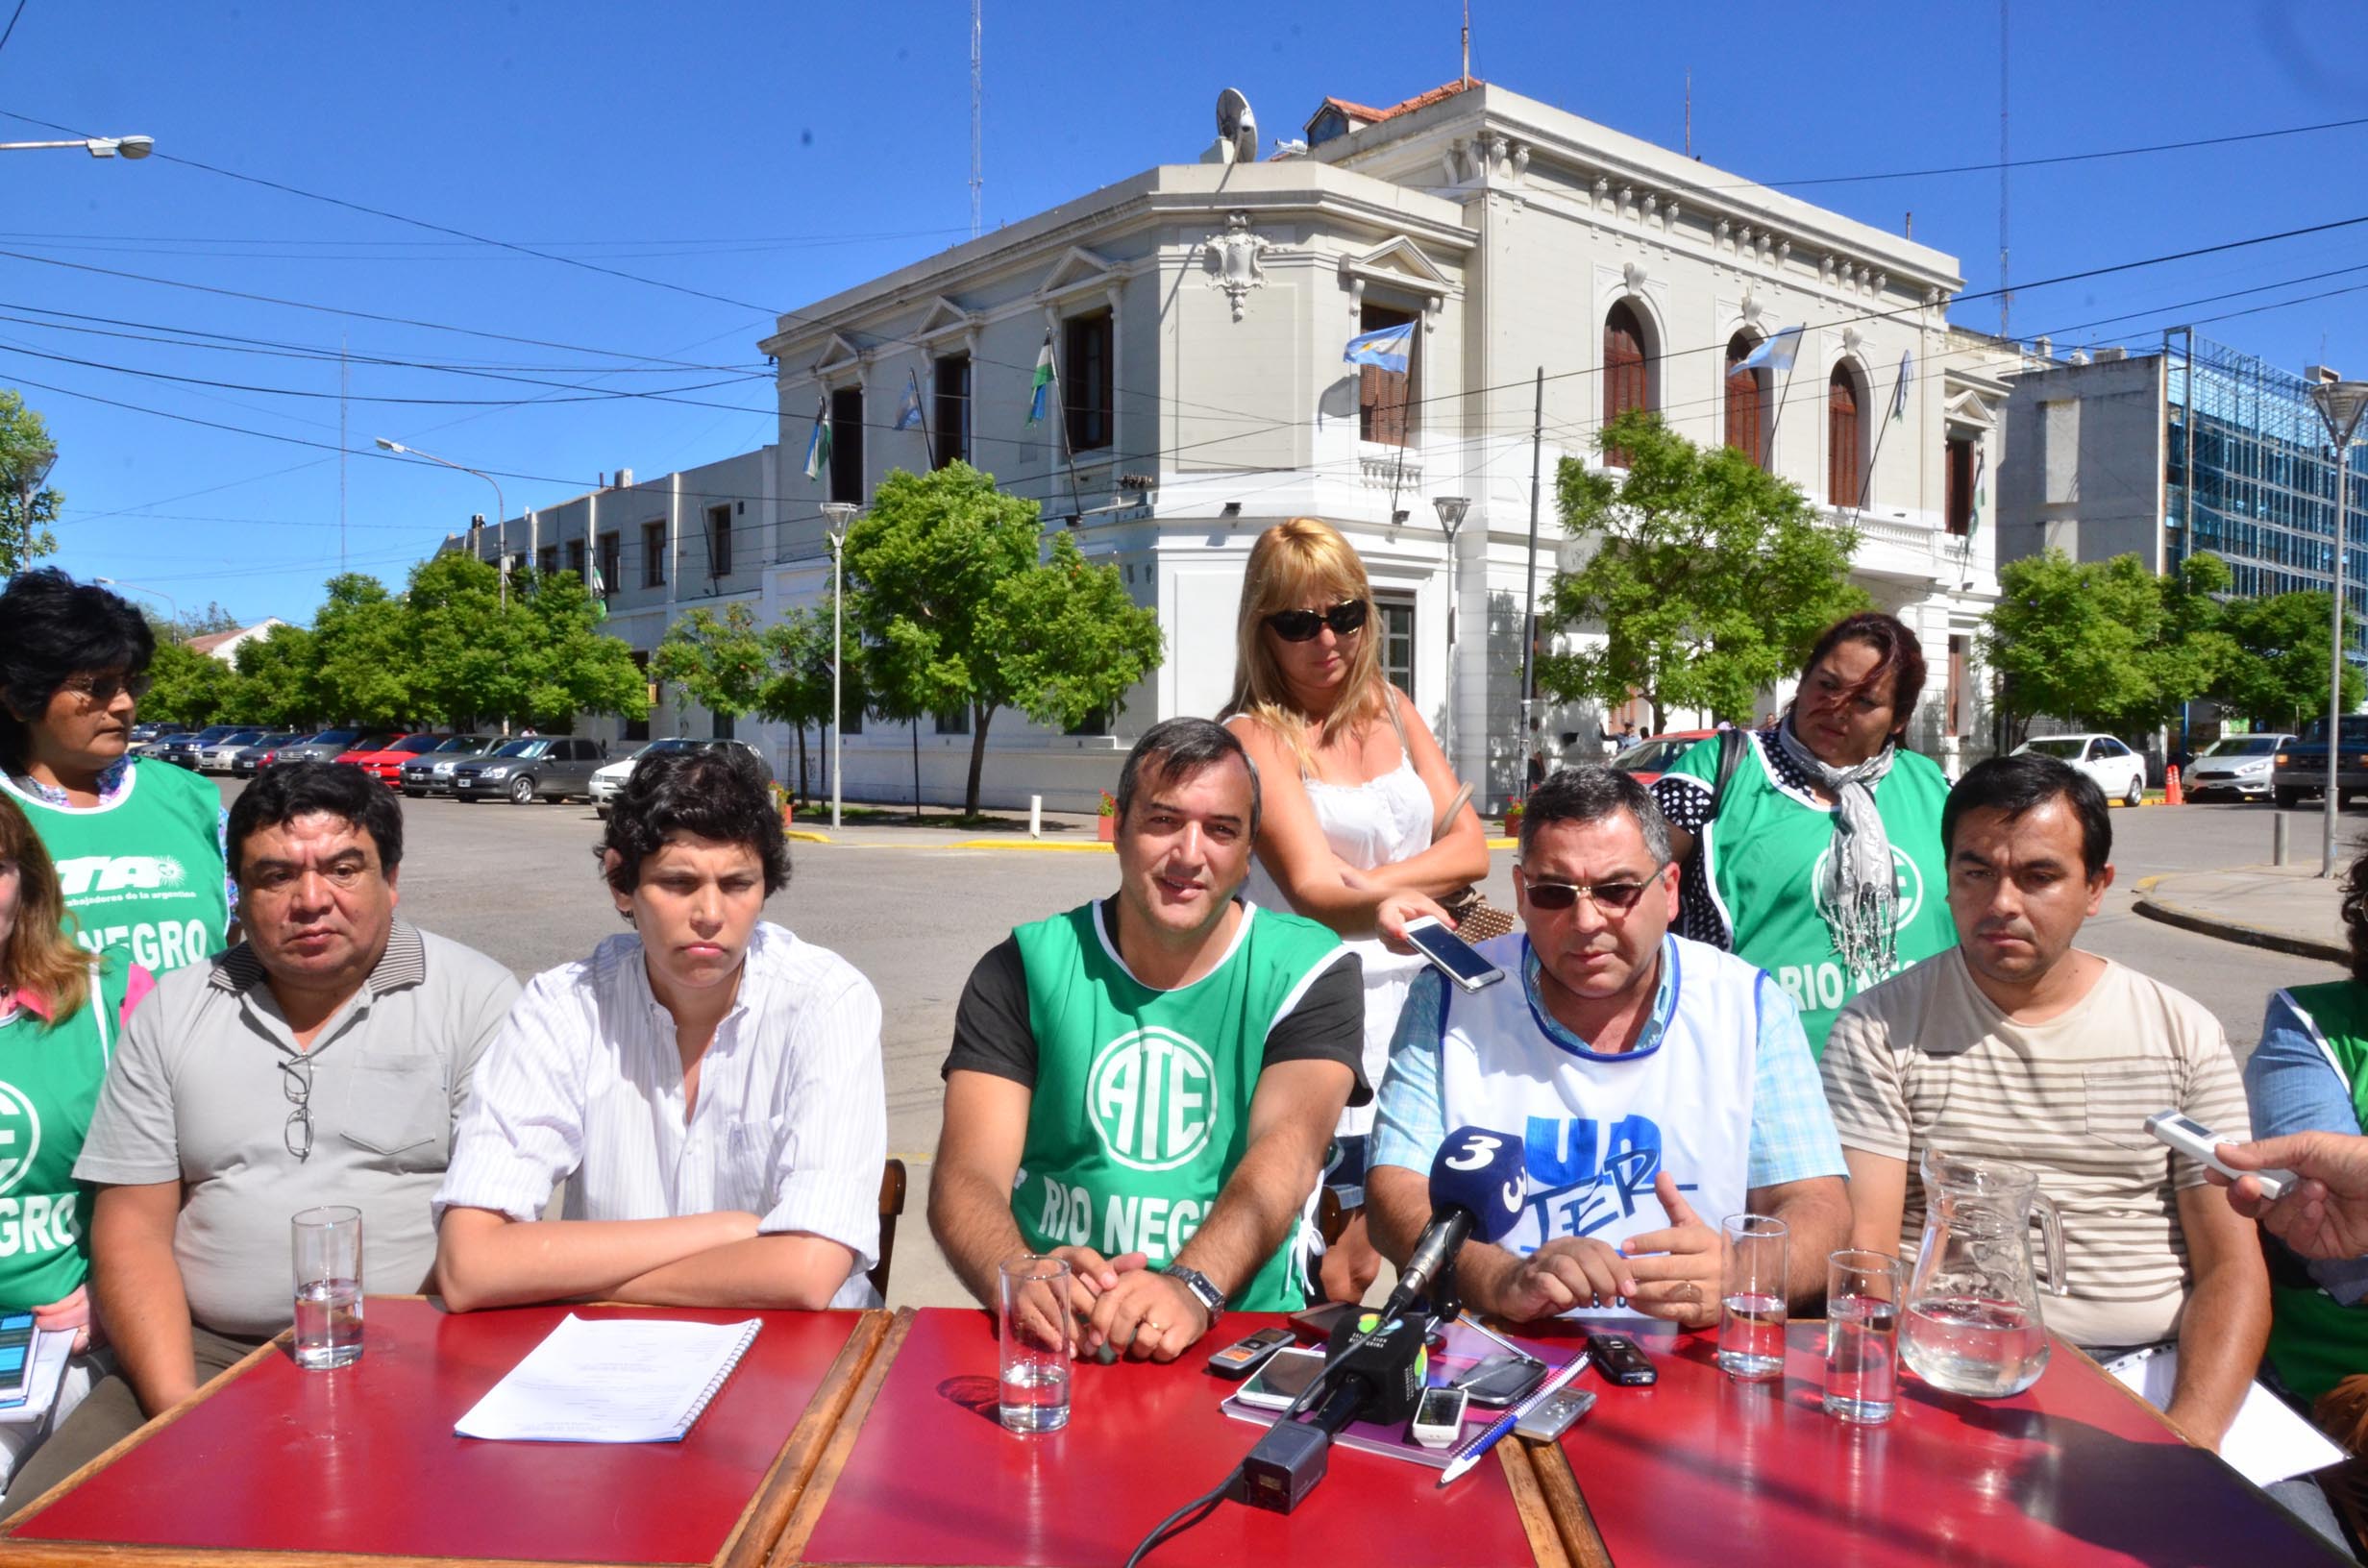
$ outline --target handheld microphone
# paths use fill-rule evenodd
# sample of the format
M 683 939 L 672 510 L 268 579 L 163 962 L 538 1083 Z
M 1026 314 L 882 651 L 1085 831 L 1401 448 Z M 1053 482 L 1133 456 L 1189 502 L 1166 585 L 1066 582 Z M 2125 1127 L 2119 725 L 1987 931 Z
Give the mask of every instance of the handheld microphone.
M 1400 1314 L 1450 1268 L 1466 1239 L 1492 1242 L 1506 1235 L 1521 1217 L 1526 1183 L 1525 1146 L 1521 1139 L 1468 1125 L 1450 1132 L 1435 1159 L 1430 1179 L 1432 1215 L 1381 1311 L 1384 1320 Z

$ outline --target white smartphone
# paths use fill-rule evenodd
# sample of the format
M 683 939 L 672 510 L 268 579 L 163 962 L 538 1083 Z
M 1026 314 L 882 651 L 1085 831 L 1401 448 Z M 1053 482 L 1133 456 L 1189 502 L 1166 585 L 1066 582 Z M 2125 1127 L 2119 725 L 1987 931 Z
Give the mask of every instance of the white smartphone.
M 1487 960 L 1436 918 L 1422 916 L 1407 924 L 1406 937 L 1429 962 L 1457 986 L 1468 992 L 1504 979 L 1506 972 Z
M 1273 1352 L 1234 1396 L 1245 1404 L 1276 1410 L 1288 1409 L 1322 1371 L 1326 1354 L 1320 1349 L 1294 1347 Z
M 2220 1162 L 2215 1152 L 2216 1145 L 2226 1140 L 2197 1122 L 2175 1110 L 2166 1110 L 2148 1116 L 2144 1125 L 2149 1133 L 2162 1142 L 2232 1179 L 2248 1175 L 2255 1177 L 2266 1197 L 2274 1201 L 2286 1195 L 2298 1179 L 2292 1171 L 2278 1169 L 2240 1172 Z
M 1410 1424 L 1410 1433 L 1419 1446 L 1434 1449 L 1452 1447 L 1461 1436 L 1468 1403 L 1468 1393 L 1461 1387 L 1426 1387 L 1420 1395 Z

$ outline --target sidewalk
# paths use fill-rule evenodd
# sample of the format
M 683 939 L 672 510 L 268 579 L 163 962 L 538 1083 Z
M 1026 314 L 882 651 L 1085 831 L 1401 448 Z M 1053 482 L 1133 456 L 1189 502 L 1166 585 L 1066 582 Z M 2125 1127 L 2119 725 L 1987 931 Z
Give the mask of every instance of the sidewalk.
M 2283 867 L 2260 866 L 2208 871 L 2169 873 L 2141 879 L 2134 888 L 2134 906 L 2141 915 L 2204 934 L 2282 952 L 2348 965 L 2350 955 L 2344 940 L 2338 881 L 2317 877 L 2315 866 L 2292 864 Z
M 1025 811 L 992 810 L 966 821 L 952 807 L 923 806 L 917 821 L 912 806 L 842 803 L 842 826 L 832 829 L 826 801 L 811 809 L 800 807 L 786 834 L 792 842 L 861 848 L 876 848 L 1108 852 L 1110 845 L 1098 838 L 1098 819 L 1093 814 L 1044 812 L 1041 837 L 1029 836 Z M 1501 823 L 1484 819 L 1491 849 L 1512 849 L 1517 841 L 1502 835 Z

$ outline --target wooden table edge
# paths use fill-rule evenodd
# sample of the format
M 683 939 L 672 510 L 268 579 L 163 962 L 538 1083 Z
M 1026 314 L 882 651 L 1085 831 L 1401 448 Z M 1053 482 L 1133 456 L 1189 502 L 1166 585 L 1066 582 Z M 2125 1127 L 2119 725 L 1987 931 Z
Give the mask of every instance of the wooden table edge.
M 1561 1524 L 1543 1491 L 1536 1464 L 1536 1456 L 1524 1439 L 1513 1438 L 1499 1442 L 1494 1448 L 1538 1568 L 1575 1568 Z
M 801 1562 L 813 1531 L 846 1466 L 864 1422 L 917 1318 L 914 1308 L 898 1308 L 844 1407 L 772 1550 L 769 1561 L 778 1568 Z
M 861 1379 L 888 1335 L 893 1319 L 887 1311 L 868 1310 L 861 1313 L 798 1422 L 713 1561 L 714 1568 L 756 1568 L 767 1560 L 817 1468 L 827 1444 L 844 1418 Z

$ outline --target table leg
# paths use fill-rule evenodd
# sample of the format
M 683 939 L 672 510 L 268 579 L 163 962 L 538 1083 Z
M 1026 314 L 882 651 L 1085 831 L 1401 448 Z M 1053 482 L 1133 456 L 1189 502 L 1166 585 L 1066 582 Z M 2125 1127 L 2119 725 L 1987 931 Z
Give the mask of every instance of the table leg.
M 1561 1443 L 1522 1446 L 1533 1469 L 1538 1486 L 1573 1568 L 1612 1568 L 1612 1558 L 1580 1491 Z

